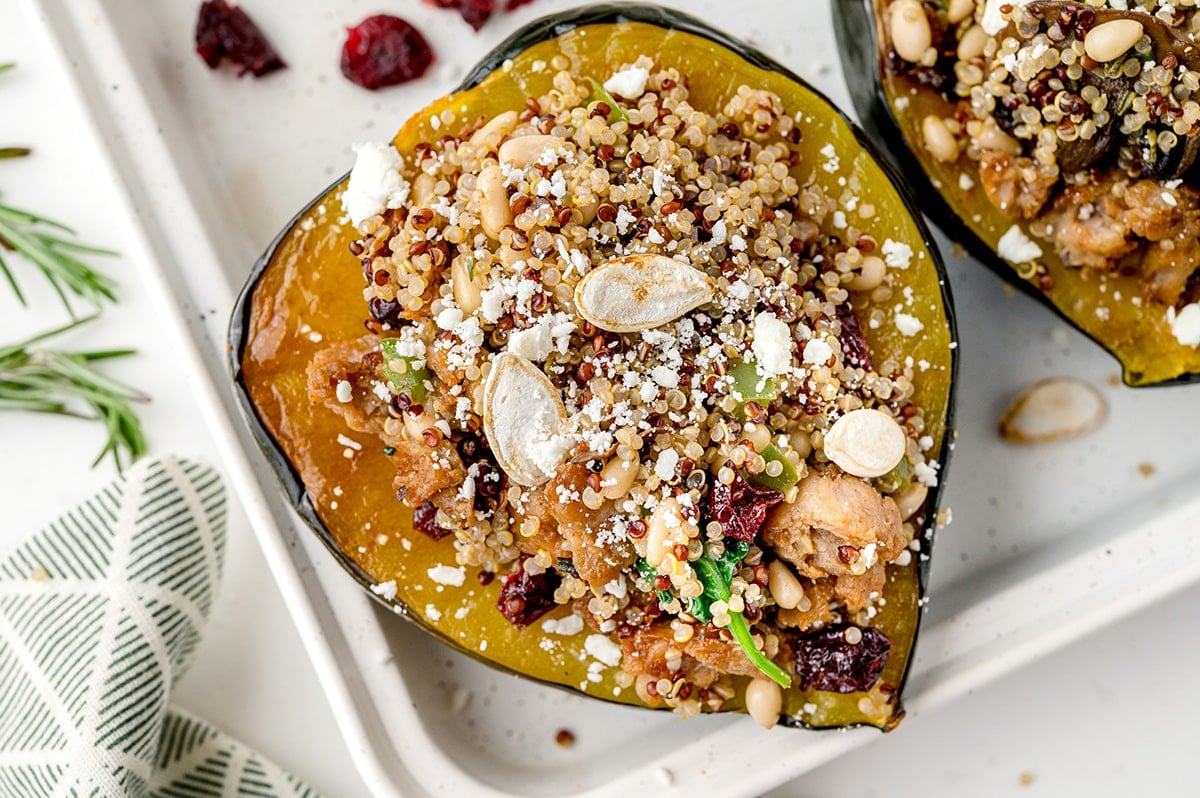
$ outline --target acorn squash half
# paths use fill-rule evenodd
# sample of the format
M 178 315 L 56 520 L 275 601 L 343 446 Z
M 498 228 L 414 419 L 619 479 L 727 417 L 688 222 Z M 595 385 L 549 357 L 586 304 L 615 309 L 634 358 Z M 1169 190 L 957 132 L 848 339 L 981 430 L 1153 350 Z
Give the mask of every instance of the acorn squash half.
M 1012 202 L 1008 216 L 1000 211 L 983 190 L 980 163 L 963 148 L 938 160 L 926 144 L 925 118 L 955 119 L 955 47 L 984 9 L 983 1 L 973 5 L 956 0 L 926 0 L 922 5 L 929 20 L 938 61 L 932 66 L 905 61 L 896 51 L 889 28 L 890 0 L 833 0 L 833 15 L 844 72 L 860 121 L 923 201 L 923 211 L 953 240 L 964 246 L 977 260 L 1042 303 L 1113 355 L 1122 366 L 1124 382 L 1132 387 L 1200 381 L 1200 346 L 1189 345 L 1191 332 L 1177 338 L 1168 317 L 1200 297 L 1200 263 L 1175 306 L 1143 295 L 1152 278 L 1138 274 L 1151 242 L 1130 233 L 1129 244 L 1111 245 L 1110 273 L 1078 268 L 1091 262 L 1076 249 L 1068 250 L 1072 264 L 1065 263 L 1058 246 L 1039 236 L 1031 224 L 1052 224 L 1045 211 L 1084 206 L 1094 193 L 1107 194 L 1110 189 L 1066 195 L 1061 178 L 1039 216 L 1023 219 Z M 1109 74 L 1121 61 L 1095 66 L 1079 80 L 1066 80 L 1072 103 L 1089 83 L 1112 100 L 1110 122 L 1088 138 L 1059 144 L 1058 162 L 1073 181 L 1087 172 L 1090 181 L 1114 174 L 1122 144 L 1135 143 L 1118 130 L 1123 97 L 1132 101 L 1123 77 Z M 1196 47 L 1169 33 L 1165 25 L 1144 14 L 1091 8 L 1088 26 L 1124 18 L 1142 20 L 1146 30 L 1141 53 L 1129 50 L 1129 56 L 1152 61 L 1172 48 L 1180 65 L 1200 66 Z M 1193 134 L 1164 156 L 1145 162 L 1139 171 L 1142 177 L 1170 187 L 1180 176 L 1185 185 L 1195 185 L 1195 169 L 1190 169 L 1200 138 Z M 1084 12 L 1084 4 L 1037 0 L 1026 9 L 1044 19 L 1043 29 L 1055 23 L 1052 17 L 1068 5 Z M 1033 242 L 1042 253 L 1025 261 L 1014 244 Z M 1000 131 L 1010 130 L 1017 121 L 993 113 Z M 1030 156 L 1031 142 L 1023 139 L 1013 156 Z M 972 12 L 963 22 L 950 23 L 946 14 L 966 12 Z M 1180 226 L 1173 233 L 1195 240 Z M 1086 223 L 1088 209 L 1072 220 Z M 1113 243 L 1097 241 L 1097 252 Z M 1138 146 L 1123 148 L 1136 153 Z
M 347 252 L 356 230 L 339 222 L 345 177 L 318 196 L 288 224 L 255 265 L 231 318 L 229 343 L 236 390 L 248 422 L 293 505 L 331 553 L 368 594 L 453 647 L 502 670 L 611 701 L 640 705 L 633 688 L 620 689 L 612 667 L 590 681 L 583 633 L 570 637 L 545 633 L 538 622 L 518 631 L 495 608 L 503 577 L 482 585 L 471 571 L 463 588 L 442 590 L 426 576 L 430 568 L 455 561 L 451 539 L 436 541 L 412 530 L 411 512 L 397 500 L 391 486 L 395 470 L 379 445 L 369 443 L 347 458 L 342 419 L 307 398 L 305 368 L 316 352 L 331 341 L 361 337 L 366 312 L 358 260 Z M 521 29 L 484 58 L 452 95 L 436 100 L 405 123 L 393 141 L 402 154 L 447 132 L 429 121 L 450 108 L 462 119 L 490 118 L 549 90 L 550 73 L 543 65 L 562 53 L 581 74 L 603 78 L 645 53 L 691 77 L 691 102 L 698 108 L 717 109 L 743 84 L 770 89 L 803 118 L 802 165 L 796 177 L 836 187 L 838 178 L 850 180 L 875 209 L 874 227 L 912 248 L 911 268 L 895 272 L 895 291 L 911 294 L 911 312 L 924 329 L 921 335 L 907 338 L 890 325 L 863 331 L 876 361 L 921 362 L 914 401 L 925 411 L 930 461 L 937 460 L 943 479 L 948 458 L 957 352 L 951 299 L 941 261 L 909 197 L 858 128 L 804 81 L 762 54 L 688 16 L 657 7 L 621 4 L 590 7 L 548 16 Z M 867 694 L 804 689 L 798 682 L 784 693 L 782 723 L 820 728 L 865 724 L 891 729 L 903 714 L 898 695 L 908 673 L 922 608 L 940 487 L 935 487 L 914 519 L 920 550 L 888 570 L 884 605 L 870 623 L 892 642 L 880 682 L 892 699 L 882 710 Z M 841 166 L 836 175 L 813 167 L 820 151 L 831 147 Z M 741 690 L 723 709 L 743 710 Z M 379 583 L 395 583 L 395 594 L 379 589 Z

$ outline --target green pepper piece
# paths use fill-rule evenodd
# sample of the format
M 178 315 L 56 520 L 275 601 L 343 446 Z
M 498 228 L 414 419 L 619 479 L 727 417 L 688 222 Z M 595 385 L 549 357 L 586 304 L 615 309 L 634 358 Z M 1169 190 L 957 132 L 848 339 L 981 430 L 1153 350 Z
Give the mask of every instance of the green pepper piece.
M 912 465 L 907 456 L 904 456 L 892 470 L 875 480 L 876 487 L 885 494 L 897 494 L 906 490 L 911 485 L 913 469 Z
M 731 363 L 728 374 L 731 379 L 731 396 L 742 404 L 753 401 L 765 404 L 777 398 L 777 389 L 773 378 L 762 376 L 759 372 L 757 366 L 753 361 L 736 360 Z
M 384 360 L 382 371 L 396 394 L 407 394 L 413 403 L 423 403 L 428 394 L 427 382 L 430 378 L 430 372 L 424 367 L 414 368 L 415 358 L 397 354 L 397 338 L 386 338 L 381 343 Z M 398 361 L 405 365 L 402 369 L 393 368 L 392 364 Z
M 768 465 L 772 462 L 779 462 L 782 466 L 782 470 L 778 476 L 769 476 L 765 470 L 755 475 L 748 476 L 748 480 L 754 484 L 783 492 L 799 481 L 799 474 L 795 467 L 785 458 L 782 452 L 773 444 L 769 444 L 759 453 Z
M 702 595 L 688 601 L 688 611 L 699 620 L 706 621 L 712 618 L 711 605 L 715 600 L 728 602 L 731 597 L 730 585 L 738 564 L 749 550 L 749 543 L 726 539 L 725 552 L 717 561 L 705 554 L 690 563 L 704 588 Z M 749 627 L 742 613 L 730 611 L 729 616 L 729 629 L 751 662 L 765 675 L 785 689 L 791 686 L 789 675 L 784 671 L 755 646 Z
M 592 87 L 592 91 L 584 101 L 585 106 L 597 101 L 601 101 L 607 104 L 611 110 L 608 116 L 607 120 L 610 125 L 620 121 L 628 122 L 629 118 L 622 108 L 606 89 L 597 81 L 589 76 L 588 81 Z

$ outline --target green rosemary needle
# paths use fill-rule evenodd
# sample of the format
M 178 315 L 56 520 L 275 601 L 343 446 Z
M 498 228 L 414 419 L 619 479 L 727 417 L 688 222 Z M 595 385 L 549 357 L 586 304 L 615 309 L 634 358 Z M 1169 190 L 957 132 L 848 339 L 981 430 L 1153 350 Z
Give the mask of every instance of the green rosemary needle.
M 99 362 L 132 354 L 134 350 L 114 350 L 71 352 L 34 346 L 74 329 L 97 317 L 90 316 L 8 346 L 0 347 L 0 410 L 18 410 L 65 415 L 102 421 L 107 429 L 107 442 L 92 465 L 111 455 L 119 471 L 145 452 L 145 441 L 140 423 L 131 403 L 149 401 L 147 396 L 99 372 L 94 365 Z
M 26 300 L 3 254 L 5 250 L 21 255 L 42 273 L 54 289 L 66 309 L 74 316 L 74 311 L 68 298 L 67 293 L 80 297 L 99 309 L 105 301 L 114 302 L 116 284 L 113 279 L 89 266 L 76 256 L 81 254 L 116 255 L 113 251 L 84 244 L 62 235 L 74 235 L 74 231 L 65 225 L 23 210 L 0 205 L 0 270 L 23 306 Z

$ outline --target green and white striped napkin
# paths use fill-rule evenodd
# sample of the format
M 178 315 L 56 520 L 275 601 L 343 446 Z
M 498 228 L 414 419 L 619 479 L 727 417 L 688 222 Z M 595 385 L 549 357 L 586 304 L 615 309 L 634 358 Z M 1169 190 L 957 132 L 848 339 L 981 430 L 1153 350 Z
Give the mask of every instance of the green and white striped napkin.
M 0 559 L 0 795 L 24 798 L 47 796 L 149 797 L 199 796 L 316 797 L 305 785 L 204 722 L 169 705 L 170 690 L 189 665 L 209 615 L 220 580 L 225 546 L 225 495 L 214 470 L 188 461 L 166 458 L 139 463 L 98 494 L 65 515 Z

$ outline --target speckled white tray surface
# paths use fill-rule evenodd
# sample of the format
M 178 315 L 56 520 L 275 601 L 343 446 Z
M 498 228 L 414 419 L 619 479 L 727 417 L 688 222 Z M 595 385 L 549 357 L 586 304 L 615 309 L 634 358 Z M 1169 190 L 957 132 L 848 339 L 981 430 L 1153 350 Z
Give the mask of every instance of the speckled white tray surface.
M 348 84 L 337 71 L 342 26 L 381 10 L 375 2 L 246 2 L 291 67 L 260 82 L 208 71 L 191 50 L 196 2 L 124 0 L 29 1 L 67 66 L 123 190 L 129 248 L 150 287 L 162 295 L 164 317 L 223 456 L 329 695 L 365 779 L 379 795 L 462 794 L 483 795 L 632 794 L 754 794 L 871 739 L 878 732 L 818 733 L 759 729 L 742 717 L 711 717 L 682 722 L 667 714 L 615 707 L 507 677 L 447 650 L 372 605 L 274 495 L 274 483 L 235 416 L 224 360 L 224 330 L 233 297 L 258 254 L 298 208 L 350 165 L 350 142 L 387 139 L 407 116 L 454 86 L 475 60 L 522 23 L 578 2 L 543 0 L 495 19 L 477 36 L 451 13 L 437 13 L 413 0 L 399 10 L 418 21 L 441 57 L 431 76 L 409 87 L 372 94 Z M 1013 293 L 975 263 L 954 257 L 946 244 L 963 342 L 957 445 L 946 499 L 954 520 L 938 534 L 929 608 L 905 700 L 911 713 L 924 712 L 1200 577 L 1200 446 L 1200 386 L 1135 391 L 1116 385 L 1117 364 L 1040 307 Z M 691 1 L 670 3 L 756 45 L 849 107 L 834 49 L 828 0 Z M 1000 443 L 994 424 L 1008 400 L 1031 382 L 1050 375 L 1076 375 L 1101 389 L 1110 411 L 1103 427 L 1077 440 L 1030 449 Z M 554 745 L 554 732 L 572 728 L 579 742 L 569 750 Z M 453 698 L 470 695 L 466 709 L 452 712 Z

